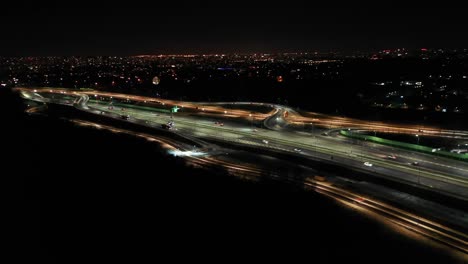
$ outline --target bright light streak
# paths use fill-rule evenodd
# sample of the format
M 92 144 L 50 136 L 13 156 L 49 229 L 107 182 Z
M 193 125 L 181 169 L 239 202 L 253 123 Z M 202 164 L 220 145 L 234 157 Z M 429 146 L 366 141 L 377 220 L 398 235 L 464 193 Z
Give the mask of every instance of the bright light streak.
M 169 150 L 168 152 L 173 155 L 176 156 L 185 157 L 202 156 L 207 154 L 203 152 L 193 151 L 182 151 L 177 149 L 175 150 Z

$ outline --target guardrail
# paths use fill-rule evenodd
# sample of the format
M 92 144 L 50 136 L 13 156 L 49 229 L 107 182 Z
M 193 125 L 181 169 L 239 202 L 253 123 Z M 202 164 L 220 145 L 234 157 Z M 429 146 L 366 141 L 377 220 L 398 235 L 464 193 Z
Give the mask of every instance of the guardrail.
M 407 143 L 393 140 L 390 140 L 374 136 L 365 135 L 351 132 L 344 130 L 340 130 L 340 134 L 344 136 L 357 139 L 364 140 L 371 142 L 390 146 L 419 152 L 427 154 L 439 156 L 458 160 L 468 162 L 468 154 L 459 154 L 446 151 L 442 150 L 435 150 L 431 147 L 420 145 Z

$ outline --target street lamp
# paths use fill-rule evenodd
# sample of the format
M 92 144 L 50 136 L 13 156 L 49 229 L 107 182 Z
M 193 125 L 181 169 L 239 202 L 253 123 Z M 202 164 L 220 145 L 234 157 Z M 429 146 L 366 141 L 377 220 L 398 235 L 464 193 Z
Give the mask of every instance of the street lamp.
M 417 139 L 417 143 L 419 146 L 419 136 L 420 135 L 416 134 Z

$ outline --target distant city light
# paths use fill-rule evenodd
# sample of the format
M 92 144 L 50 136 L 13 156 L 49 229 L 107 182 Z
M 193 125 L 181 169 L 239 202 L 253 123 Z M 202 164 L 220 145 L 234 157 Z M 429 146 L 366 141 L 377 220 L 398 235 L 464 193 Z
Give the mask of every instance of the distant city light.
M 157 76 L 155 76 L 152 80 L 153 85 L 159 85 L 160 81 L 159 77 Z

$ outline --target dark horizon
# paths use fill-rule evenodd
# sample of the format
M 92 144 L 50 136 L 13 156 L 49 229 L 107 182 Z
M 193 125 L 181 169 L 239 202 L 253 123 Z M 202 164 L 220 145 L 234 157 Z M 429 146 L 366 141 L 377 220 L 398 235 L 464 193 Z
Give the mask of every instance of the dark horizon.
M 441 5 L 436 8 L 424 5 L 416 7 L 384 4 L 369 6 L 356 4 L 352 6 L 342 5 L 331 6 L 323 4 L 311 6 L 305 1 L 289 1 L 283 5 L 276 5 L 263 1 L 252 3 L 241 1 L 234 3 L 219 3 L 208 1 L 201 3 L 192 3 L 188 1 L 159 4 L 154 7 L 143 2 L 133 1 L 131 6 L 114 3 L 67 2 L 49 1 L 38 3 L 32 1 L 20 0 L 4 9 L 0 21 L 3 38 L 0 56 L 85 56 L 102 55 L 123 56 L 147 54 L 236 53 L 267 53 L 334 50 L 346 52 L 358 50 L 375 50 L 399 48 L 459 48 L 468 47 L 468 36 L 464 33 L 468 23 L 464 18 L 464 10 L 456 6 Z
M 345 50 L 331 49 L 315 50 L 296 50 L 292 51 L 288 50 L 281 50 L 269 51 L 265 50 L 261 51 L 243 52 L 232 52 L 228 51 L 224 52 L 223 51 L 203 52 L 200 51 L 188 52 L 179 51 L 175 52 L 165 52 L 163 51 L 155 53 L 145 53 L 123 54 L 71 54 L 41 55 L 0 55 L 3 58 L 28 58 L 69 57 L 133 57 L 156 56 L 209 56 L 222 55 L 226 56 L 237 55 L 247 56 L 258 55 L 282 55 L 295 54 L 314 55 L 315 52 L 318 55 L 325 55 L 333 53 L 337 55 L 350 56 L 360 54 L 367 54 L 371 55 L 388 50 L 392 51 L 396 51 L 399 49 L 405 50 L 409 52 L 416 52 L 422 49 L 432 50 L 457 51 L 461 52 L 463 50 L 468 51 L 468 47 L 428 47 L 417 47 L 413 48 L 397 47 L 387 47 L 379 49 Z

